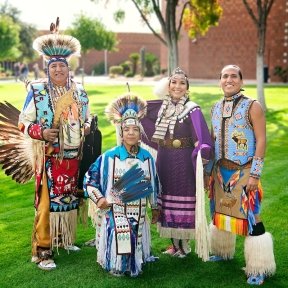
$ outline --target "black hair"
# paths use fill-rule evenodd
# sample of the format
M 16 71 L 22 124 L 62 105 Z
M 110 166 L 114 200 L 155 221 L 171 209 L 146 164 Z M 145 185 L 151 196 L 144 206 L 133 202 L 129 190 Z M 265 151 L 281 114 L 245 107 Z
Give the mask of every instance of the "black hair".
M 220 80 L 222 76 L 222 72 L 225 68 L 230 67 L 236 69 L 238 72 L 240 79 L 243 80 L 243 77 L 242 72 L 239 66 L 233 64 L 229 64 L 229 65 L 224 66 L 221 71 L 220 76 Z

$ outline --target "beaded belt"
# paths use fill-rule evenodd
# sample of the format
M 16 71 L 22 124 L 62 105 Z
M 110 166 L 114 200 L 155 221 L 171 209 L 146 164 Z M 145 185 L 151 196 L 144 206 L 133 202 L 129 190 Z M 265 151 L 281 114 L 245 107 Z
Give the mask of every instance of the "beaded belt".
M 231 161 L 231 160 L 224 159 L 220 159 L 217 163 L 218 166 L 221 166 L 229 170 L 235 170 L 239 169 L 250 168 L 252 166 L 252 162 L 250 161 L 243 165 L 240 165 Z
M 194 142 L 192 138 L 188 137 L 186 138 L 179 138 L 169 139 L 161 140 L 159 141 L 159 145 L 162 147 L 176 149 L 187 148 L 194 147 Z

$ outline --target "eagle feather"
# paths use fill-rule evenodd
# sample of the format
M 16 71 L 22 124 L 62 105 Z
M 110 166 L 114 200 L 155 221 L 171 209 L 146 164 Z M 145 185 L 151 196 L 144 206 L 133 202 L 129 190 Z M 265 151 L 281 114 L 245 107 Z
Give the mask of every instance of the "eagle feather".
M 24 135 L 18 128 L 18 122 L 20 111 L 11 104 L 5 101 L 4 103 L 0 103 L 0 163 L 7 176 L 11 176 L 13 180 L 22 184 L 27 182 L 34 176 L 35 167 L 42 169 L 43 159 L 43 148 L 44 142 L 42 141 L 32 139 L 29 137 Z

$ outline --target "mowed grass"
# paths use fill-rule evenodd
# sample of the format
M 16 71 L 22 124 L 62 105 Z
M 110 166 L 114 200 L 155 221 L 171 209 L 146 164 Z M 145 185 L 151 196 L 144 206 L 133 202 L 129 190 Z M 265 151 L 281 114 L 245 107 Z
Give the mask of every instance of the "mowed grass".
M 139 287 L 248 287 L 244 274 L 241 268 L 245 265 L 243 253 L 243 237 L 237 237 L 237 245 L 234 259 L 230 261 L 214 263 L 202 262 L 194 252 L 184 259 L 172 258 L 161 253 L 169 243 L 169 239 L 161 239 L 152 225 L 152 243 L 153 253 L 161 258 L 158 262 L 145 264 L 142 275 L 137 278 L 115 278 L 104 271 L 96 262 L 96 252 L 94 248 L 85 247 L 78 253 L 67 254 L 64 250 L 59 250 L 59 255 L 56 254 L 57 269 L 49 272 L 38 269 L 34 264 L 30 263 L 31 234 L 34 215 L 33 203 L 34 195 L 34 185 L 33 180 L 23 186 L 15 183 L 1 171 L 0 176 L 0 202 L 0 287 L 25 287 L 29 288 L 38 287 Z M 267 122 L 267 149 L 262 181 L 264 189 L 264 201 L 262 207 L 262 217 L 267 231 L 271 232 L 274 238 L 275 254 L 277 266 L 277 272 L 274 277 L 266 280 L 263 287 L 287 287 L 288 264 L 287 225 L 288 181 L 287 177 L 288 151 L 288 86 L 276 86 L 268 85 L 265 89 L 268 110 L 266 114 Z M 116 144 L 114 129 L 105 118 L 104 109 L 111 100 L 127 91 L 124 85 L 103 86 L 85 85 L 90 98 L 91 111 L 99 115 L 99 126 L 103 136 L 102 152 Z M 221 98 L 221 93 L 217 85 L 195 85 L 191 84 L 190 98 L 201 106 L 210 128 L 210 109 L 213 103 Z M 0 102 L 8 101 L 21 110 L 26 94 L 23 84 L 4 84 L 0 82 Z M 90 223 L 86 228 L 79 224 L 76 244 L 80 246 L 86 241 L 94 237 L 95 232 Z M 132 86 L 131 90 L 146 99 L 153 99 L 152 88 L 148 86 Z M 245 93 L 255 99 L 256 91 L 256 86 L 246 86 Z M 192 252 L 195 243 L 191 241 Z

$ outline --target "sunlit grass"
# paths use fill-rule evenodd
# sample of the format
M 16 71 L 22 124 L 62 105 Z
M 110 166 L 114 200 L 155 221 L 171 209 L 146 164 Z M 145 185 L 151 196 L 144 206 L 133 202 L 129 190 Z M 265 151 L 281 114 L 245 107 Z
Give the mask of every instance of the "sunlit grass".
M 185 259 L 175 259 L 160 253 L 169 243 L 168 239 L 160 238 L 152 225 L 152 246 L 154 254 L 161 258 L 158 262 L 145 265 L 143 275 L 137 278 L 114 278 L 104 271 L 96 262 L 96 250 L 85 246 L 79 253 L 67 253 L 60 249 L 56 259 L 58 267 L 55 271 L 47 272 L 37 269 L 35 264 L 30 263 L 30 249 L 32 226 L 34 214 L 33 206 L 34 192 L 34 185 L 33 180 L 23 186 L 15 183 L 1 171 L 0 178 L 0 287 L 36 287 L 99 287 L 103 288 L 118 287 L 195 287 L 246 287 L 244 273 L 241 269 L 245 264 L 243 254 L 243 237 L 238 237 L 235 257 L 232 261 L 217 263 L 203 263 L 193 252 Z M 272 86 L 268 85 L 265 89 L 268 109 L 266 114 L 267 122 L 267 149 L 262 180 L 264 191 L 264 200 L 262 208 L 262 215 L 267 231 L 273 233 L 277 266 L 277 274 L 265 282 L 264 287 L 286 287 L 288 271 L 287 242 L 288 231 L 287 227 L 288 179 L 286 171 L 288 162 L 288 143 L 287 139 L 288 131 L 288 86 Z M 114 128 L 105 118 L 104 109 L 111 100 L 127 91 L 125 83 L 123 85 L 105 86 L 87 84 L 86 89 L 90 99 L 91 111 L 98 114 L 100 129 L 103 135 L 103 152 L 116 144 Z M 210 128 L 210 110 L 213 103 L 222 97 L 218 85 L 192 85 L 190 89 L 190 98 L 201 106 Z M 0 101 L 9 101 L 21 110 L 26 95 L 24 84 L 4 84 L 0 83 Z M 76 244 L 80 245 L 94 236 L 95 232 L 91 225 L 86 228 L 79 224 Z M 131 90 L 146 99 L 153 99 L 152 87 L 146 86 L 132 86 Z M 246 86 L 245 93 L 256 99 L 256 91 L 255 86 Z M 191 246 L 194 251 L 193 240 Z

